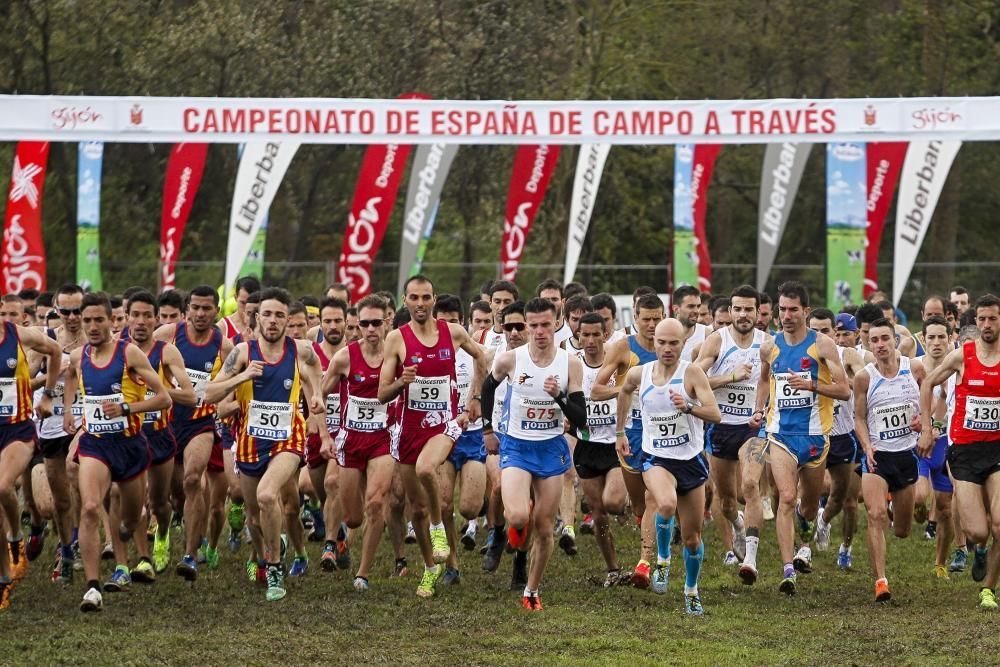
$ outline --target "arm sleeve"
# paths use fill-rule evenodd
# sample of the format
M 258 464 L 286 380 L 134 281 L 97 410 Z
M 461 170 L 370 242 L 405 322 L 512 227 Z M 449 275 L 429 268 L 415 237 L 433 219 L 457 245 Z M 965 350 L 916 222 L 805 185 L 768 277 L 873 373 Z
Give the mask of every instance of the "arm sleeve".
M 481 413 L 483 424 L 483 429 L 488 432 L 493 430 L 493 413 L 496 391 L 499 386 L 500 382 L 494 378 L 492 372 L 487 374 L 483 384 L 481 395 Z
M 556 403 L 560 406 L 568 420 L 579 429 L 587 428 L 587 414 L 585 397 L 582 391 L 578 391 L 568 395 L 561 393 L 555 398 Z

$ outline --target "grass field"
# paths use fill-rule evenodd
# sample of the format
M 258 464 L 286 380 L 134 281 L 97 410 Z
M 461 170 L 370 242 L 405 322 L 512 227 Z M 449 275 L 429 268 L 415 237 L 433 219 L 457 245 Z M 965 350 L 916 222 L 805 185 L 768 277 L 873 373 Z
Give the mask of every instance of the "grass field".
M 0 664 L 180 664 L 338 664 L 509 665 L 570 663 L 647 665 L 790 664 L 858 665 L 881 664 L 1000 664 L 1000 614 L 979 611 L 976 587 L 967 571 L 945 582 L 933 579 L 933 547 L 916 528 L 911 539 L 889 541 L 889 576 L 894 594 L 891 604 L 875 605 L 862 532 L 854 544 L 855 569 L 846 573 L 835 568 L 835 551 L 816 555 L 813 574 L 799 576 L 799 593 L 790 599 L 777 591 L 780 571 L 771 521 L 764 532 L 759 560 L 762 575 L 754 588 L 746 588 L 721 563 L 718 541 L 711 526 L 706 533 L 706 561 L 700 588 L 707 616 L 689 619 L 682 610 L 683 574 L 677 557 L 667 596 L 627 587 L 602 589 L 603 567 L 592 536 L 580 536 L 580 555 L 570 558 L 557 549 L 542 586 L 543 613 L 529 613 L 520 608 L 519 595 L 508 591 L 511 561 L 507 555 L 496 575 L 481 572 L 479 552 L 462 552 L 463 581 L 425 602 L 414 595 L 418 578 L 390 579 L 391 554 L 384 543 L 367 595 L 351 589 L 352 572 L 323 573 L 314 561 L 306 577 L 290 581 L 290 595 L 279 603 L 265 603 L 263 592 L 247 583 L 242 567 L 244 555 L 223 554 L 221 566 L 190 585 L 168 571 L 155 584 L 105 596 L 105 611 L 84 616 L 77 609 L 83 590 L 82 572 L 72 587 L 64 589 L 48 582 L 48 560 L 35 562 L 27 578 L 15 587 L 10 609 L 0 614 Z M 639 539 L 636 530 L 615 526 L 622 563 L 633 564 Z M 416 546 L 407 546 L 411 567 L 416 560 Z M 318 545 L 310 544 L 310 557 L 318 559 Z

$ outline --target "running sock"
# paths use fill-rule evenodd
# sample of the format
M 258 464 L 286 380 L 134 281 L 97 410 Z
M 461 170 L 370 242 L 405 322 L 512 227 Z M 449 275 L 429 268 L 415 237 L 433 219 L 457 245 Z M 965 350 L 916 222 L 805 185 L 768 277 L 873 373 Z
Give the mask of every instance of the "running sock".
M 444 524 L 443 522 L 441 523 L 436 523 L 438 524 L 431 523 L 430 526 L 430 530 L 444 530 Z
M 932 531 L 936 530 L 937 521 L 929 520 L 927 521 L 926 530 L 928 531 Z
M 704 543 L 700 542 L 697 551 L 693 553 L 685 546 L 683 551 L 685 562 L 685 594 L 697 594 L 697 589 L 704 552 Z
M 746 540 L 746 554 L 743 562 L 753 567 L 756 567 L 756 559 L 759 543 L 759 537 L 756 535 L 747 535 Z M 747 531 L 751 530 L 755 532 L 757 530 L 752 528 Z
M 71 546 L 67 545 L 60 545 L 60 555 L 62 559 L 67 560 L 74 560 L 74 554 Z
M 31 525 L 30 532 L 30 536 L 37 536 L 43 534 L 45 529 L 45 525 L 39 526 Z
M 795 578 L 795 571 L 793 563 L 785 563 L 783 567 L 783 577 L 787 579 L 788 578 Z
M 657 562 L 669 562 L 671 555 L 670 550 L 674 520 L 673 515 L 668 519 L 663 518 L 658 511 L 655 516 L 656 539 L 657 551 Z
M 92 588 L 97 590 L 100 593 L 102 589 L 100 582 L 97 580 L 89 580 L 87 586 L 88 590 Z
M 523 595 L 525 597 L 537 597 L 538 595 L 538 590 L 532 590 L 530 589 L 526 586 L 524 590 Z
M 324 548 L 328 550 L 335 550 L 336 546 L 336 545 L 335 541 L 331 540 L 326 540 L 324 544 Z

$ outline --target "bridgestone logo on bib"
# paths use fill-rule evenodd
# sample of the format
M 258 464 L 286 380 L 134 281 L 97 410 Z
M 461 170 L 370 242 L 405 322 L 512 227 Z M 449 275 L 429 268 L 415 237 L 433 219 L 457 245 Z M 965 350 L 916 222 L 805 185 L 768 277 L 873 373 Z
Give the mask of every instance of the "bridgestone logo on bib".
M 292 421 L 295 409 L 291 403 L 282 403 L 259 401 L 251 401 L 249 405 L 247 425 L 247 434 L 251 437 L 275 441 L 285 441 L 291 438 Z
M 409 386 L 407 407 L 412 410 L 427 412 L 446 412 L 451 410 L 451 380 L 449 376 L 429 377 L 418 377 Z
M 520 409 L 521 413 L 520 418 L 521 429 L 525 431 L 543 431 L 562 428 L 559 417 L 561 412 L 552 400 L 534 399 L 526 398 L 521 401 Z
M 794 389 L 789 383 L 791 376 L 796 375 L 807 381 L 812 381 L 812 376 L 809 372 L 774 374 L 775 382 L 775 399 L 777 409 L 811 408 L 815 397 L 810 390 Z
M 337 393 L 327 395 L 326 408 L 326 416 L 325 420 L 328 431 L 332 432 L 338 430 L 340 426 L 341 395 Z
M 16 378 L 0 378 L 0 417 L 11 417 L 16 414 L 18 398 L 18 391 L 16 382 Z
M 210 373 L 202 371 L 197 371 L 190 369 L 186 369 L 188 375 L 194 386 L 194 390 L 196 395 L 196 407 L 202 407 L 204 403 L 204 396 L 206 387 L 211 379 Z
M 755 401 L 756 388 L 750 385 L 738 383 L 736 384 L 727 384 L 715 390 L 721 413 L 739 417 L 750 417 L 752 413 L 752 407 Z
M 965 407 L 965 415 L 963 427 L 968 430 L 995 432 L 1000 430 L 1000 398 L 988 398 L 967 396 Z
M 350 396 L 346 413 L 346 429 L 358 432 L 375 432 L 385 429 L 388 421 L 387 406 L 376 399 Z
M 588 427 L 593 428 L 603 426 L 615 425 L 616 420 L 616 416 L 613 411 L 613 400 L 599 401 L 595 401 L 587 400 L 587 415 Z
M 83 406 L 86 431 L 91 434 L 100 434 L 121 433 L 125 431 L 127 425 L 127 421 L 124 415 L 117 417 L 107 417 L 104 412 L 103 403 L 108 402 L 120 404 L 123 398 L 122 394 L 100 396 L 85 396 Z

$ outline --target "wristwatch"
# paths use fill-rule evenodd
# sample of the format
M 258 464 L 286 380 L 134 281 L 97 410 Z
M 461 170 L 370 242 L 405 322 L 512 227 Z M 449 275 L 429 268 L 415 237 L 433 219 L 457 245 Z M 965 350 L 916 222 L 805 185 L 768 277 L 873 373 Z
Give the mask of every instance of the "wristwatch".
M 44 396 L 45 396 L 51 399 L 56 397 L 56 393 L 54 389 L 44 388 L 43 388 L 42 392 Z
M 131 414 L 131 409 L 128 403 L 124 401 L 121 405 L 121 408 L 124 415 L 127 416 Z

